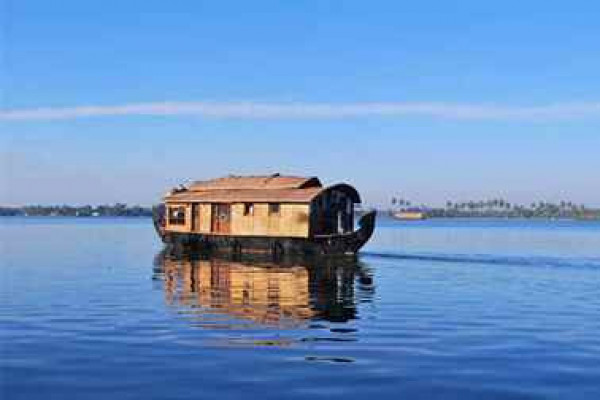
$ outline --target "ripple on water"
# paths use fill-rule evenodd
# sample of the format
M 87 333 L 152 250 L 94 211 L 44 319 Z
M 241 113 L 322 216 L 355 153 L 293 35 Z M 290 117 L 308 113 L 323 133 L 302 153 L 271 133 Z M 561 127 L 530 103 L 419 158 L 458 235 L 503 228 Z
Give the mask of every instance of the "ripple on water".
M 274 263 L 254 258 L 239 260 L 178 257 L 156 252 L 151 225 L 129 228 L 126 221 L 113 224 L 61 225 L 60 235 L 53 234 L 52 225 L 0 226 L 0 240 L 8 244 L 10 263 L 2 268 L 3 287 L 0 322 L 2 392 L 7 399 L 44 397 L 55 398 L 220 398 L 363 398 L 367 397 L 465 399 L 498 398 L 600 399 L 600 268 L 594 248 L 600 249 L 600 230 L 572 228 L 555 236 L 554 229 L 518 231 L 515 250 L 535 249 L 537 254 L 531 257 L 498 250 L 498 243 L 508 244 L 498 231 L 490 236 L 490 254 L 467 251 L 470 241 L 482 246 L 482 232 L 465 229 L 446 235 L 402 225 L 403 231 L 378 231 L 373 244 L 391 241 L 381 254 L 367 254 L 355 262 L 288 260 Z M 584 248 L 562 243 L 572 234 Z M 552 241 L 552 247 L 542 245 L 538 236 L 540 232 Z M 425 244 L 437 245 L 429 249 L 417 249 Z

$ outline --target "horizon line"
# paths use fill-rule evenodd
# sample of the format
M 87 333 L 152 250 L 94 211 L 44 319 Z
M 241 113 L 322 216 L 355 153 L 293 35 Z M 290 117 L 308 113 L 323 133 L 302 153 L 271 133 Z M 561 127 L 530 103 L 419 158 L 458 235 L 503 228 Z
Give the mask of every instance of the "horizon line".
M 216 119 L 284 120 L 305 119 L 335 119 L 377 117 L 426 117 L 440 119 L 463 120 L 527 120 L 539 122 L 561 120 L 578 120 L 588 118 L 600 118 L 600 102 L 559 103 L 531 106 L 516 106 L 492 104 L 432 102 L 365 102 L 343 103 L 319 102 L 216 102 L 202 101 L 180 102 L 164 101 L 164 102 L 130 103 L 115 105 L 102 105 L 0 109 L 0 121 L 70 120 L 95 117 L 142 116 L 195 116 Z

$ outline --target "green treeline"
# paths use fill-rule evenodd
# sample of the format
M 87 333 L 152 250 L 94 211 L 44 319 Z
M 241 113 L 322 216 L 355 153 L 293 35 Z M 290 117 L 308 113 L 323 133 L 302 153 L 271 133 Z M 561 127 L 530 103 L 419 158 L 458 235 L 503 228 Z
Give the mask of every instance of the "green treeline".
M 415 205 L 409 200 L 394 197 L 391 202 L 392 206 L 391 211 L 422 211 L 429 217 L 497 217 L 520 218 L 561 218 L 584 219 L 600 219 L 600 209 L 595 209 L 569 201 L 561 201 L 557 203 L 545 201 L 533 202 L 527 205 L 512 203 L 503 199 L 476 200 L 462 201 L 446 201 L 445 207 L 430 207 L 424 204 Z
M 117 203 L 113 205 L 101 205 L 95 206 L 87 205 L 81 206 L 59 205 L 41 206 L 43 205 L 31 205 L 20 207 L 0 207 L 0 216 L 59 216 L 82 217 L 146 217 L 152 215 L 152 209 L 147 207 L 136 205 L 129 206 L 123 203 Z

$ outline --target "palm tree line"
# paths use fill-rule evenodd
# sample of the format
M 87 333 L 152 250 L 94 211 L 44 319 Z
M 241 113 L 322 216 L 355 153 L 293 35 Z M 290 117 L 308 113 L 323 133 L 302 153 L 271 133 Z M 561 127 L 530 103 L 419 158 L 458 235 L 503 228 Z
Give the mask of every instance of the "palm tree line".
M 536 217 L 547 218 L 576 218 L 593 216 L 597 218 L 600 217 L 600 210 L 594 209 L 587 207 L 583 204 L 578 204 L 571 201 L 562 201 L 555 203 L 547 201 L 541 201 L 533 202 L 527 205 L 513 203 L 501 198 L 497 198 L 482 200 L 457 201 L 447 200 L 444 207 L 430 207 L 424 204 L 418 204 L 408 199 L 397 197 L 392 197 L 391 202 L 392 207 L 390 211 L 394 212 L 399 211 L 416 210 L 424 212 L 429 216 L 434 217 L 519 217 L 532 218 Z

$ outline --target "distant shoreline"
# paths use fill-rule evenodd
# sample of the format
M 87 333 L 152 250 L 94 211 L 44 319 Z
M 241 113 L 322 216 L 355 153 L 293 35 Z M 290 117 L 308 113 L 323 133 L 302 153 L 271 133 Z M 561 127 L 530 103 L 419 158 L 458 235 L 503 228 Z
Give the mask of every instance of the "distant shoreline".
M 579 222 L 596 221 L 600 221 L 600 218 L 552 217 L 547 217 L 499 216 L 434 216 L 421 219 L 412 220 L 408 219 L 401 219 L 390 215 L 384 212 L 379 213 L 383 218 L 399 222 L 414 223 L 425 222 L 431 220 L 449 220 L 460 220 L 483 221 L 487 220 L 502 221 L 554 221 L 558 222 L 563 221 L 575 221 Z M 92 220 L 101 219 L 117 218 L 140 219 L 151 218 L 152 214 L 144 215 L 100 215 L 96 216 L 88 215 L 36 215 L 14 214 L 8 215 L 4 214 L 0 214 L 1 218 L 32 218 L 55 219 L 65 218 L 88 219 Z
M 390 217 L 402 220 L 419 220 L 433 218 L 505 218 L 510 219 L 514 218 L 551 220 L 560 219 L 583 220 L 600 220 L 600 209 L 564 200 L 557 202 L 541 201 L 533 202 L 527 205 L 514 203 L 501 198 L 479 200 L 457 201 L 447 200 L 444 206 L 430 206 L 423 204 L 418 205 L 409 200 L 393 197 L 391 201 L 391 207 L 386 210 Z
M 532 215 L 510 214 L 470 214 L 450 213 L 446 214 L 437 210 L 428 210 L 420 211 L 418 216 L 412 215 L 404 217 L 393 211 L 387 210 L 378 210 L 378 216 L 384 218 L 401 222 L 419 222 L 429 220 L 455 220 L 459 219 L 466 220 L 513 220 L 568 221 L 600 221 L 600 212 L 593 210 L 589 213 L 583 214 L 559 215 Z M 355 214 L 362 215 L 365 211 L 361 210 Z
M 423 205 L 416 207 L 399 207 L 388 209 L 378 209 L 378 214 L 394 220 L 409 221 L 419 221 L 429 219 L 470 219 L 477 220 L 486 219 L 561 220 L 588 221 L 600 220 L 600 209 L 586 207 L 582 205 L 576 206 L 566 202 L 559 204 L 545 203 L 533 204 L 529 207 L 511 205 L 503 202 L 502 206 L 486 205 L 481 202 L 471 202 L 463 204 L 449 203 L 446 208 L 434 208 Z M 15 206 L 0 206 L 0 216 L 7 217 L 65 217 L 88 218 L 121 217 L 134 218 L 149 217 L 153 215 L 153 208 L 137 205 L 128 205 L 124 203 L 116 203 L 111 205 L 84 205 L 80 206 L 66 205 L 37 205 Z M 367 212 L 367 207 L 354 211 L 359 216 Z
M 0 216 L 43 217 L 67 217 L 90 218 L 115 217 L 151 217 L 153 212 L 152 208 L 135 205 L 130 206 L 124 203 L 118 203 L 111 205 L 99 205 L 95 206 L 87 205 L 81 206 L 59 205 L 41 206 L 43 205 L 32 205 L 17 207 L 0 206 Z

